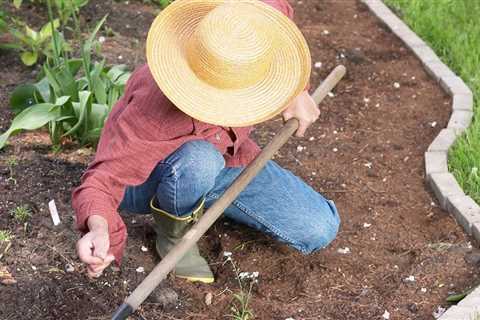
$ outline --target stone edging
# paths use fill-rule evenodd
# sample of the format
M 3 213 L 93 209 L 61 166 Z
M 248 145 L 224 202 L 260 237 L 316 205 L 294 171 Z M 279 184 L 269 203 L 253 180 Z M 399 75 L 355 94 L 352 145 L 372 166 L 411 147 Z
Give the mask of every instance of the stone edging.
M 425 155 L 426 179 L 436 196 L 442 208 L 452 214 L 467 233 L 480 242 L 480 206 L 470 197 L 465 194 L 452 174 L 448 172 L 448 151 L 459 135 L 463 133 L 470 124 L 473 116 L 473 95 L 471 91 L 463 81 L 441 61 L 431 48 L 380 0 L 360 0 L 410 49 L 422 63 L 428 74 L 433 77 L 452 98 L 452 113 L 446 128 L 442 129 L 438 135 L 429 146 Z M 471 320 L 475 312 L 480 313 L 480 287 L 465 298 L 457 305 L 450 308 L 438 319 L 443 320 Z

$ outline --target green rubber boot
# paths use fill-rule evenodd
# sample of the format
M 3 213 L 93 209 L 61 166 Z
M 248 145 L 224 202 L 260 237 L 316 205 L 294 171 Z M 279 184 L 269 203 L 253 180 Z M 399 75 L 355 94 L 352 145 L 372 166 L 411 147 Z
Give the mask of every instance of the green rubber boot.
M 183 236 L 199 218 L 203 215 L 204 207 L 204 199 L 191 215 L 182 217 L 175 216 L 158 208 L 153 198 L 150 203 L 151 210 L 155 221 L 155 230 L 157 235 L 156 242 L 156 249 L 158 253 L 162 258 L 181 240 Z M 207 261 L 200 255 L 197 244 L 195 244 L 176 265 L 174 272 L 176 277 L 183 278 L 193 282 L 214 283 L 214 276 L 208 265 Z

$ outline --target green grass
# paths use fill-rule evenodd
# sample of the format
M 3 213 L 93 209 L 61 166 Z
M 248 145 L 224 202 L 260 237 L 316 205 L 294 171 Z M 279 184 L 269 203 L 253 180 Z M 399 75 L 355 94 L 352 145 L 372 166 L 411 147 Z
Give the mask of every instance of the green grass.
M 10 242 L 12 238 L 12 235 L 10 231 L 6 230 L 0 230 L 0 243 L 6 242 Z
M 466 133 L 458 140 L 449 153 L 449 168 L 465 191 L 476 201 L 480 204 L 480 175 L 478 171 L 480 167 L 480 124 L 479 120 L 480 87 L 480 0 L 383 0 L 395 10 L 419 36 L 423 38 L 449 67 L 462 78 L 471 89 L 474 94 L 474 121 Z
M 16 220 L 21 223 L 24 223 L 28 221 L 32 215 L 31 209 L 27 206 L 25 205 L 21 205 L 23 206 L 18 206 L 14 208 L 10 211 L 10 213 L 14 218 Z

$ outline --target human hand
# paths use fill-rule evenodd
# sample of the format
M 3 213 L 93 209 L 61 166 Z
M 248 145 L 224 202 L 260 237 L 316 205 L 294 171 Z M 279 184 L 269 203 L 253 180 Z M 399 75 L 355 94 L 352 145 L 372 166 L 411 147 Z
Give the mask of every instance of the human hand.
M 303 91 L 300 95 L 297 96 L 283 112 L 283 117 L 285 121 L 287 121 L 292 118 L 295 118 L 299 120 L 299 127 L 294 135 L 298 137 L 303 137 L 307 128 L 314 122 L 317 120 L 320 114 L 320 111 L 317 105 L 313 99 L 307 91 Z
M 81 261 L 87 264 L 87 268 L 88 276 L 95 278 L 100 277 L 104 269 L 110 265 L 114 260 L 114 256 L 108 253 L 110 245 L 109 241 L 108 224 L 106 220 L 102 217 L 97 215 L 93 215 L 88 218 L 87 224 L 89 228 L 89 232 L 84 235 L 77 243 L 76 250 L 77 248 L 77 253 Z

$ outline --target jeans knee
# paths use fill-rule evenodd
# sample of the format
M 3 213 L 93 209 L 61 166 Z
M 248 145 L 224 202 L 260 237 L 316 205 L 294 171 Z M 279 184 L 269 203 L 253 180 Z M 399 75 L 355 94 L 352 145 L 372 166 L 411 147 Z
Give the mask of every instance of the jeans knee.
M 340 218 L 333 202 L 328 201 L 330 209 L 329 212 L 321 212 L 318 220 L 309 224 L 302 234 L 302 238 L 298 240 L 302 244 L 300 249 L 304 254 L 308 254 L 324 248 L 330 244 L 336 237 L 338 233 L 340 225 Z
M 175 152 L 164 161 L 171 165 L 175 172 L 177 179 L 188 179 L 190 185 L 212 184 L 220 172 L 225 166 L 225 161 L 221 153 L 217 150 L 213 144 L 203 140 L 199 140 L 195 141 L 191 141 L 184 144 Z

